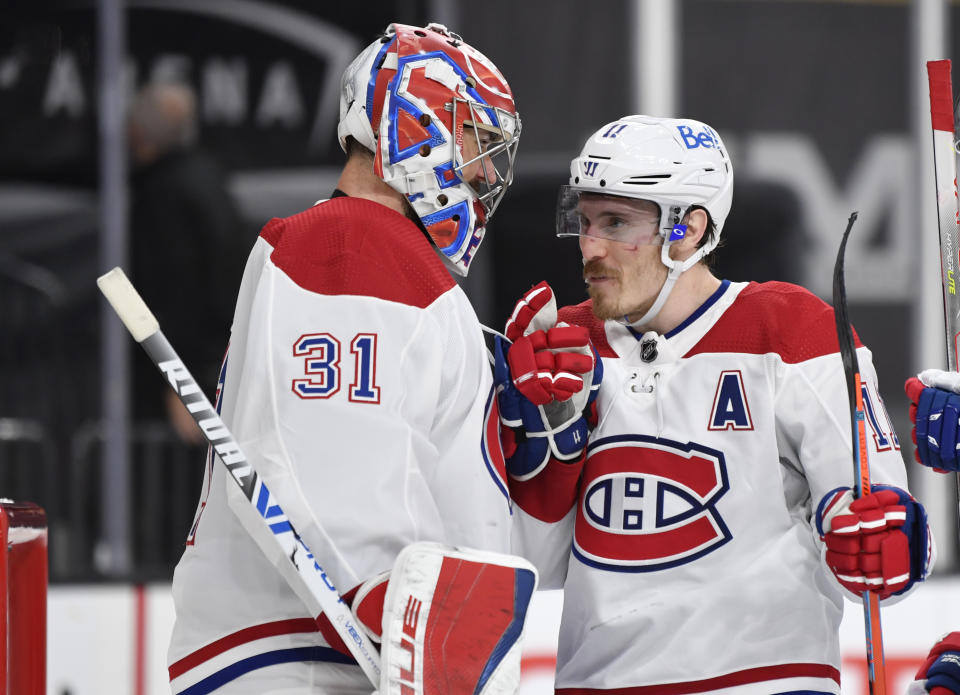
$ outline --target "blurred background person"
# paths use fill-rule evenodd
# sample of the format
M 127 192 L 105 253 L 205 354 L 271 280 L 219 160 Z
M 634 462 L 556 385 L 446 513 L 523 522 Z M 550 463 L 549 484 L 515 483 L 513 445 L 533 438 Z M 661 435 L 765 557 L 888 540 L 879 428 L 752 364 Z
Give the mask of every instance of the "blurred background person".
M 127 120 L 131 169 L 130 256 L 133 280 L 208 397 L 212 398 L 230 327 L 233 305 L 246 254 L 253 240 L 246 235 L 237 206 L 227 188 L 225 174 L 216 160 L 197 146 L 196 100 L 192 88 L 171 82 L 146 85 L 134 98 Z M 133 369 L 133 403 L 135 421 L 166 419 L 185 443 L 200 444 L 203 438 L 193 420 L 145 354 L 136 353 Z

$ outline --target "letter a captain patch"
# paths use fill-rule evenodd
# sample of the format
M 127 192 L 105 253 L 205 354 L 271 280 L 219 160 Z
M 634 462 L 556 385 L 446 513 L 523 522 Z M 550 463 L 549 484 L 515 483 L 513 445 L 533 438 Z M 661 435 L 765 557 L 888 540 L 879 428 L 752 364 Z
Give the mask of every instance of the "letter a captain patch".
M 740 370 L 721 371 L 718 382 L 708 426 L 709 430 L 754 430 L 754 428 Z

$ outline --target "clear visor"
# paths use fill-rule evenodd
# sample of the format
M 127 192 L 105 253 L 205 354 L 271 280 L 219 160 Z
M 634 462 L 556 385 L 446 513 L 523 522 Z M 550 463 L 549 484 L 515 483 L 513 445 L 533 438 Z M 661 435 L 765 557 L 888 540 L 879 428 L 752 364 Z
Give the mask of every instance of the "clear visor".
M 557 237 L 590 237 L 617 242 L 633 246 L 661 244 L 666 235 L 660 231 L 660 206 L 652 201 L 584 191 L 565 185 L 560 188 L 557 210 Z
M 452 106 L 454 124 L 463 110 L 467 110 L 463 132 L 463 164 L 454 167 L 455 173 L 475 190 L 488 220 L 493 214 L 513 180 L 515 161 L 520 132 L 520 121 L 516 114 L 502 109 L 463 99 L 454 99 Z

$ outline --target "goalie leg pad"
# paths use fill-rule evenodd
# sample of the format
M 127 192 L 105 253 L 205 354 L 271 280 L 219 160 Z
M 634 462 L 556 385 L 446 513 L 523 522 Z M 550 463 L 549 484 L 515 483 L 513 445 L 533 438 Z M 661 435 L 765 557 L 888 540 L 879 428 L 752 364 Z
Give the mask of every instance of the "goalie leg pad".
M 537 572 L 531 564 L 519 557 L 466 549 L 456 549 L 434 543 L 416 543 L 406 547 L 399 555 L 391 573 L 384 604 L 380 695 L 505 695 L 516 692 L 519 686 L 521 637 L 527 609 L 537 582 Z
M 359 586 L 351 603 L 351 609 L 359 624 L 371 640 L 377 643 L 381 643 L 382 633 L 382 618 L 384 610 L 384 601 L 390 575 L 389 569 L 364 582 Z

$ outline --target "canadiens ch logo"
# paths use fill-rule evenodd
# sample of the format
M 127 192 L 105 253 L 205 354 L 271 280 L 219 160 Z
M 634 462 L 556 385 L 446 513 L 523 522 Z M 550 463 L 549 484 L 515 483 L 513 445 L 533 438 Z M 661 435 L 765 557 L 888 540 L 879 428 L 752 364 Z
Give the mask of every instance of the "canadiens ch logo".
M 623 572 L 651 572 L 685 564 L 716 550 L 732 537 L 716 508 L 717 502 L 729 488 L 725 459 L 722 452 L 699 445 L 639 435 L 600 438 L 589 446 L 575 525 L 573 553 L 581 561 L 598 569 Z

